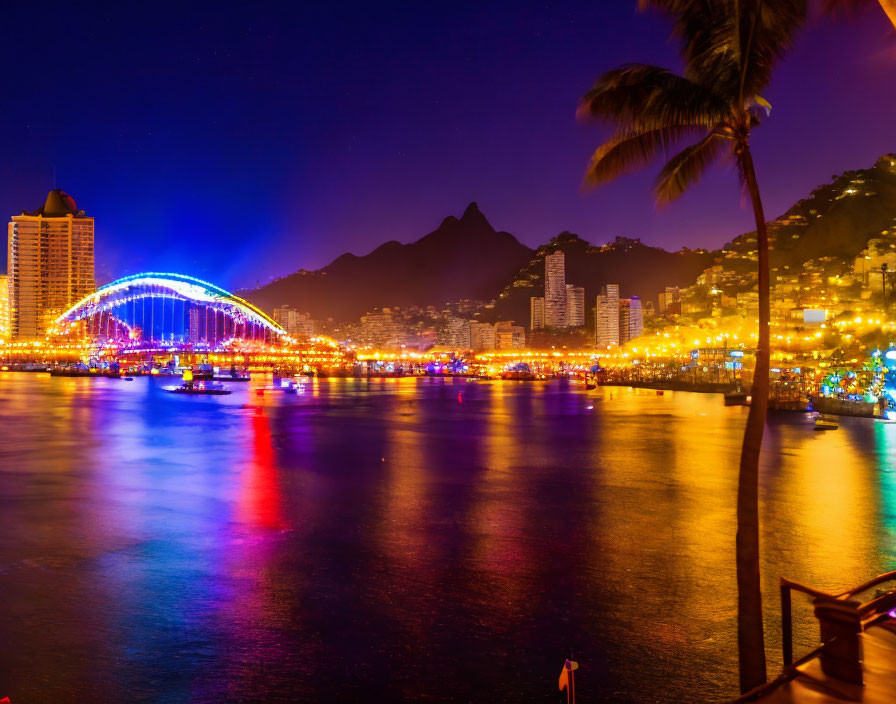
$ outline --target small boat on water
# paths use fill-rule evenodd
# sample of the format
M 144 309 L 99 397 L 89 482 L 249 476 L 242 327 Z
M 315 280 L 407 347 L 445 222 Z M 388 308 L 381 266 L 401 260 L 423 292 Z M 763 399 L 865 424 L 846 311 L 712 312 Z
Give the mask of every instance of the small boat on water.
M 242 382 L 246 382 L 250 381 L 250 375 L 246 369 L 242 375 L 233 364 L 227 373 L 220 373 L 216 368 L 213 375 L 211 378 L 215 381 Z
M 839 428 L 839 419 L 835 415 L 819 413 L 815 420 L 814 428 L 816 431 L 827 430 L 835 430 Z
M 210 364 L 204 363 L 200 363 L 189 370 L 191 373 L 191 378 L 197 381 L 204 380 L 213 380 L 215 376 L 214 368 Z M 183 374 L 186 380 L 188 370 L 184 370 Z
M 57 377 L 90 377 L 121 378 L 121 374 L 117 365 L 111 366 L 107 368 L 89 367 L 86 365 L 81 364 L 72 366 L 58 367 L 54 367 L 49 370 L 50 376 Z
M 532 372 L 528 364 L 524 363 L 517 363 L 506 368 L 498 376 L 503 380 L 510 380 L 525 381 L 534 380 L 537 378 L 536 374 Z
M 224 387 L 209 380 L 204 379 L 200 380 L 194 380 L 193 370 L 187 368 L 183 373 L 183 384 L 175 387 L 162 387 L 166 391 L 172 393 L 188 395 L 229 395 L 233 391 Z
M 742 391 L 733 391 L 724 394 L 724 406 L 740 406 L 749 405 L 750 399 L 747 393 Z
M 163 387 L 164 390 L 170 393 L 189 395 L 230 395 L 232 391 L 223 387 L 211 385 L 206 383 L 192 383 L 188 382 L 180 386 L 172 387 Z
M 585 385 L 585 389 L 588 390 L 593 390 L 597 388 L 597 384 L 590 382 L 586 382 Z

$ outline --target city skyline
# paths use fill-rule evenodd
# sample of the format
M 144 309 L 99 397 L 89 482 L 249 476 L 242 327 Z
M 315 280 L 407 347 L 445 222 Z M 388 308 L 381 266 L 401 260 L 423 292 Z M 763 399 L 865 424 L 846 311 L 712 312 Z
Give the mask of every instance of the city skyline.
M 160 3 L 146 5 L 34 3 L 7 7 L 0 53 L 10 67 L 0 78 L 11 105 L 1 116 L 0 206 L 7 213 L 7 263 L 0 275 L 0 599 L 7 606 L 0 630 L 0 702 L 438 702 L 579 701 L 882 704 L 896 691 L 896 148 L 893 137 L 896 0 L 734 0 L 535 3 Z
M 3 118 L 8 152 L 21 167 L 1 178 L 0 204 L 9 213 L 34 208 L 54 183 L 76 197 L 88 211 L 106 213 L 96 232 L 100 280 L 151 269 L 186 271 L 236 289 L 304 268 L 319 268 L 346 251 L 361 254 L 390 239 L 410 241 L 433 229 L 444 215 L 477 199 L 501 227 L 532 247 L 567 229 L 599 244 L 624 233 L 673 250 L 683 245 L 715 247 L 752 227 L 732 173 L 710 181 L 661 213 L 652 208 L 648 174 L 632 176 L 594 195 L 578 192 L 582 166 L 597 137 L 594 129 L 575 123 L 571 107 L 600 70 L 636 38 L 650 48 L 642 58 L 675 67 L 677 60 L 662 20 L 622 8 L 608 10 L 583 4 L 556 12 L 525 8 L 508 23 L 498 6 L 450 10 L 436 18 L 432 9 L 407 10 L 402 34 L 394 37 L 377 16 L 352 15 L 344 8 L 284 16 L 235 29 L 226 11 L 217 19 L 199 18 L 191 8 L 182 9 L 183 22 L 197 28 L 186 43 L 152 13 L 123 36 L 103 34 L 102 27 L 127 18 L 127 9 L 117 8 L 107 17 L 86 13 L 41 17 L 41 31 L 57 39 L 40 57 L 21 50 L 36 22 L 31 8 L 13 8 L 10 22 L 23 28 L 4 48 L 22 67 L 17 84 L 4 87 L 21 95 L 21 111 Z M 825 19 L 806 29 L 766 96 L 773 106 L 772 118 L 755 139 L 756 160 L 770 218 L 836 171 L 861 167 L 892 148 L 887 117 L 896 98 L 879 90 L 893 48 L 875 7 L 854 21 L 835 27 Z M 88 110 L 94 119 L 59 122 L 46 107 L 45 75 L 64 58 L 80 88 L 71 94 L 73 112 Z M 340 47 L 351 41 L 355 48 L 326 70 L 333 81 L 308 85 L 326 46 Z M 103 62 L 70 52 L 78 27 L 95 40 Z M 400 57 L 421 52 L 440 80 L 429 83 Z M 373 119 L 361 119 L 341 109 L 346 97 L 357 91 L 361 109 L 373 110 Z M 292 29 L 318 37 L 293 56 L 287 53 Z M 256 109 L 260 81 L 265 89 L 264 119 L 247 127 L 245 116 Z M 588 31 L 592 25 L 613 28 L 596 53 Z M 375 166 L 376 180 L 351 171 L 360 159 Z M 521 57 L 503 56 L 523 39 L 532 47 Z M 431 163 L 444 161 L 451 154 L 451 167 L 432 177 Z M 825 91 L 817 91 L 808 76 L 825 75 Z M 365 90 L 352 77 L 359 71 L 372 82 Z M 139 96 L 146 91 L 155 97 L 149 109 Z M 215 52 L 227 32 L 229 52 Z M 253 213 L 249 220 L 228 216 L 235 211 Z M 863 114 L 862 130 L 855 129 L 854 114 Z M 441 136 L 433 143 L 421 138 L 425 132 Z M 485 74 L 480 88 L 467 79 Z M 102 74 L 109 62 L 117 70 Z

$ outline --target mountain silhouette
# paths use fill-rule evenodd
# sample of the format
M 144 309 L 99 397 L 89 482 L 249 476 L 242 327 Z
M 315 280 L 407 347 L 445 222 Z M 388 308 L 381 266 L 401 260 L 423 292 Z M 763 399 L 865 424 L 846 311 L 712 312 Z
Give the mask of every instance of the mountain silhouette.
M 316 319 L 333 318 L 336 322 L 354 320 L 374 308 L 390 306 L 440 305 L 464 299 L 490 300 L 497 296 L 502 288 L 533 257 L 533 250 L 522 244 L 510 233 L 495 230 L 473 201 L 459 218 L 452 216 L 445 218 L 437 229 L 413 243 L 386 242 L 365 256 L 345 253 L 318 271 L 299 271 L 258 288 L 240 292 L 242 296 L 267 311 L 285 304 L 310 313 Z

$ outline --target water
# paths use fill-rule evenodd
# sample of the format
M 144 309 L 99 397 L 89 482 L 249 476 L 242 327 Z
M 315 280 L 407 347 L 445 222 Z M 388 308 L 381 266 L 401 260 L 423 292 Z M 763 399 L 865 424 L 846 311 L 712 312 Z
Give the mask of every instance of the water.
M 305 701 L 558 702 L 557 677 L 570 652 L 580 664 L 575 687 L 581 702 L 699 702 L 723 700 L 735 692 L 734 506 L 737 459 L 746 409 L 724 407 L 719 396 L 607 389 L 590 392 L 557 384 L 404 379 L 316 381 L 303 396 L 259 396 L 246 384 L 227 397 L 180 397 L 162 392 L 160 380 L 67 379 L 8 373 L 0 375 L 0 627 L 0 694 L 19 702 L 288 702 Z M 805 415 L 777 416 L 769 425 L 762 472 L 764 576 L 771 669 L 780 666 L 777 579 L 781 574 L 823 589 L 840 590 L 896 566 L 896 425 L 846 418 L 838 432 L 814 433 Z M 812 644 L 815 633 L 807 607 L 799 605 L 797 654 Z

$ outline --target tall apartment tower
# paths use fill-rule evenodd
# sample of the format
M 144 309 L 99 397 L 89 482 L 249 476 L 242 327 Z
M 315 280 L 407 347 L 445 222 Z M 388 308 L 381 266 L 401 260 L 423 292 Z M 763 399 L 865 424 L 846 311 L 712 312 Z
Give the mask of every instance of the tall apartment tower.
M 545 301 L 544 297 L 530 297 L 530 330 L 545 328 Z
M 495 326 L 487 323 L 471 322 L 471 349 L 475 351 L 486 351 L 496 349 L 496 330 Z
M 95 290 L 94 261 L 94 219 L 78 209 L 73 197 L 60 190 L 52 190 L 48 195 L 45 204 L 36 210 L 13 216 L 8 226 L 8 274 L 11 338 L 42 338 L 54 320 L 72 305 Z
M 617 284 L 608 284 L 602 288 L 602 294 L 597 296 L 595 312 L 596 345 L 600 347 L 618 346 L 620 342 L 619 333 L 620 328 L 619 319 L 620 310 L 619 301 L 619 288 Z
M 284 305 L 273 309 L 273 318 L 286 331 L 288 335 L 295 337 L 311 337 L 314 333 L 314 322 L 309 314 L 294 309 L 287 305 Z
M 545 291 L 544 302 L 546 326 L 562 328 L 567 326 L 566 311 L 565 254 L 560 251 L 545 257 Z
M 566 321 L 568 327 L 580 327 L 585 325 L 585 292 L 584 287 L 576 287 L 568 283 L 566 286 Z
M 7 275 L 0 275 L 0 340 L 10 340 L 10 335 L 9 297 L 8 279 Z
M 643 321 L 643 311 L 641 301 L 638 296 L 634 296 L 629 300 L 628 339 L 634 339 L 641 336 L 644 330 Z
M 619 338 L 620 344 L 624 344 L 630 340 L 637 338 L 643 334 L 643 311 L 639 297 L 634 296 L 630 299 L 620 299 L 619 304 Z

